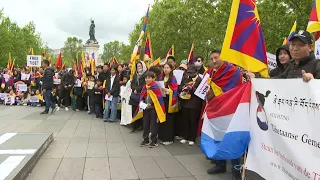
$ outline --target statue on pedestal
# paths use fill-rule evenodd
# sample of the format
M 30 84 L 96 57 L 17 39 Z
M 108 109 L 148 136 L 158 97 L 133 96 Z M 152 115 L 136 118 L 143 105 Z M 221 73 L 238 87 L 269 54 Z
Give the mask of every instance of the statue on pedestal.
M 91 19 L 91 23 L 90 27 L 89 32 L 90 39 L 87 40 L 86 44 L 98 44 L 97 40 L 95 38 L 95 27 L 94 20 Z

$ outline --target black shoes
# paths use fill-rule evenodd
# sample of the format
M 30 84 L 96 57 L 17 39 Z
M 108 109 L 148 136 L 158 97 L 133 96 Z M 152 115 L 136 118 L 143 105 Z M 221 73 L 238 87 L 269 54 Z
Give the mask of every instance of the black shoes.
M 149 148 L 153 148 L 158 146 L 158 143 L 152 142 L 149 144 Z
M 224 173 L 226 172 L 226 165 L 225 164 L 223 165 L 217 165 L 212 168 L 207 170 L 208 175 L 209 174 L 213 174 Z
M 149 145 L 149 141 L 148 140 L 144 140 L 140 145 L 140 147 L 144 147 Z

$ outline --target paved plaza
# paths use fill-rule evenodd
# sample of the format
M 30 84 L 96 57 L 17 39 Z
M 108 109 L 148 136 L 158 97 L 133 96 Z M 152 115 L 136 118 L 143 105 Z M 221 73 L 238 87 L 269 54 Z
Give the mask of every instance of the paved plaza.
M 84 112 L 76 112 L 71 110 L 67 112 L 63 109 L 52 115 L 39 115 L 43 108 L 35 107 L 13 106 L 6 106 L 0 105 L 0 133 L 9 133 L 13 132 L 22 133 L 53 133 L 54 139 L 51 144 L 41 157 L 27 179 L 30 180 L 109 180 L 123 180 L 146 179 L 158 180 L 162 179 L 179 180 L 232 180 L 230 169 L 230 165 L 228 165 L 228 173 L 217 175 L 208 175 L 205 171 L 213 166 L 201 152 L 198 144 L 194 146 L 183 145 L 178 143 L 168 146 L 159 145 L 159 147 L 151 149 L 147 147 L 138 147 L 142 139 L 141 132 L 137 133 L 129 133 L 130 128 L 118 125 L 120 123 L 105 123 L 100 119 L 96 119 L 94 115 L 89 115 Z M 248 172 L 248 180 L 261 180 L 259 176 Z

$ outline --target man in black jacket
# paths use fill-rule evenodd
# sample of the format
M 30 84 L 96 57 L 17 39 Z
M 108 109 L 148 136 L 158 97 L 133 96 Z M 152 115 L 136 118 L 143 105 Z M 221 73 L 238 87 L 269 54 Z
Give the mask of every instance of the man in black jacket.
M 51 98 L 52 94 L 52 90 L 54 83 L 53 84 L 54 69 L 51 67 L 49 67 L 49 63 L 50 64 L 48 60 L 44 60 L 42 64 L 44 70 L 44 74 L 42 83 L 42 87 L 44 99 L 46 103 L 45 110 L 40 114 L 48 114 L 50 107 L 52 108 L 51 114 L 52 113 L 54 113 L 57 109 L 56 105 L 53 102 L 52 104 Z
M 70 71 L 62 76 L 60 87 L 59 100 L 59 104 L 61 104 L 62 99 L 63 101 L 65 106 L 65 110 L 67 111 L 69 110 L 68 107 L 69 106 L 71 105 L 71 101 L 70 94 L 75 82 L 74 70 L 71 69 Z

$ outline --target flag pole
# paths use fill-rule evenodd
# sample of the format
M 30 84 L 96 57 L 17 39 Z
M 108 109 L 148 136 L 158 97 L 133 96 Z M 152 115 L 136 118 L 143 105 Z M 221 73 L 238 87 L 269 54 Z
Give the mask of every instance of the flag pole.
M 246 174 L 245 176 L 246 167 L 247 153 L 247 152 L 246 150 L 244 157 L 244 162 L 241 168 L 242 173 L 241 171 L 242 176 L 242 180 L 245 180 Z

